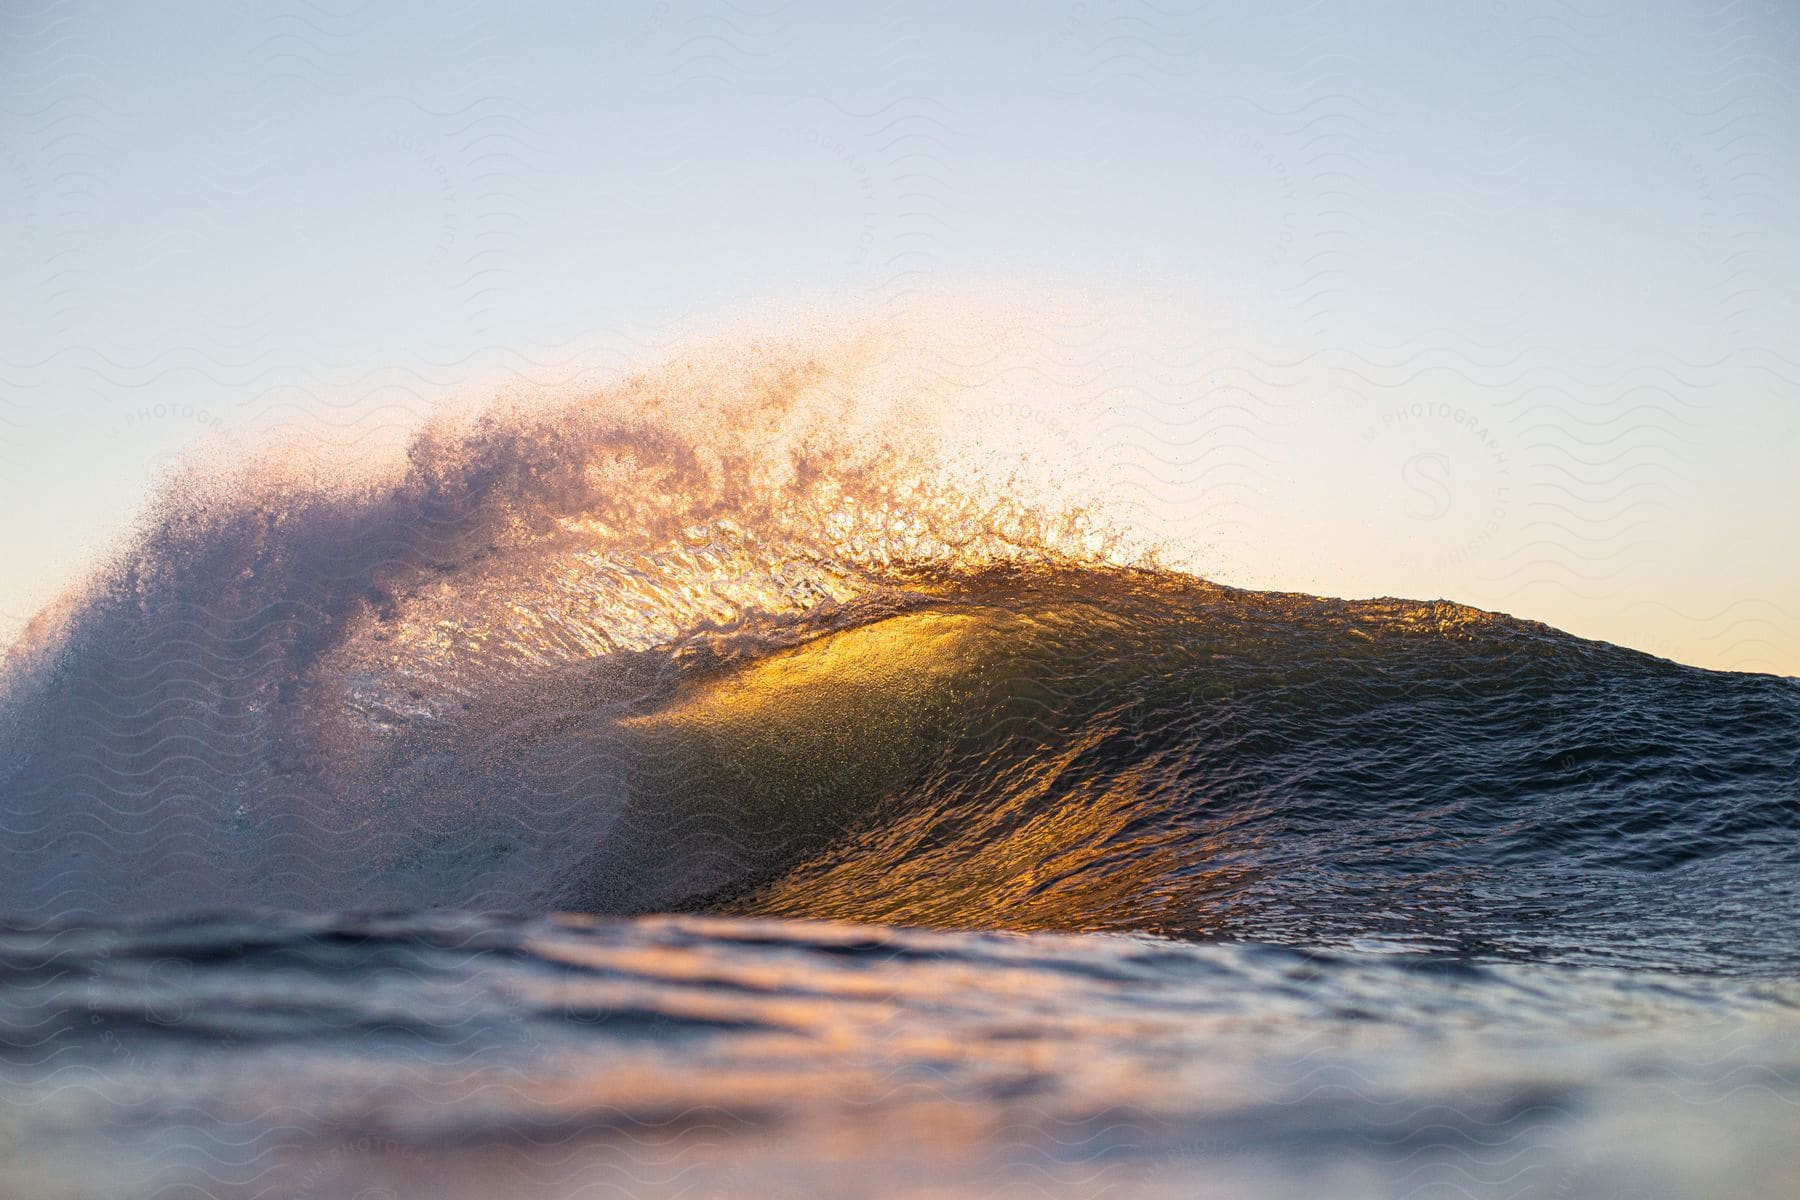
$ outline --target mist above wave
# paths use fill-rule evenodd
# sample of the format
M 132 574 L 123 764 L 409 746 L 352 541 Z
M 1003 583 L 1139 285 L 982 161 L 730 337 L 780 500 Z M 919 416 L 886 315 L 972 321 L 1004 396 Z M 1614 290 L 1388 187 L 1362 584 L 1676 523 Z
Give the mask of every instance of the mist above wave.
M 868 329 L 838 337 L 708 346 L 594 392 L 502 399 L 441 417 L 411 435 L 401 455 L 358 471 L 320 474 L 288 445 L 170 481 L 127 544 L 37 622 L 9 656 L 0 694 L 0 822 L 9 838 L 0 905 L 42 914 L 258 903 L 311 906 L 401 899 L 370 884 L 393 854 L 409 861 L 416 903 L 542 900 L 518 878 L 495 891 L 469 882 L 509 855 L 534 876 L 545 865 L 518 851 L 517 831 L 558 832 L 569 846 L 600 835 L 616 806 L 616 783 L 588 763 L 549 796 L 513 787 L 504 800 L 417 795 L 406 784 L 433 762 L 433 738 L 474 706 L 497 712 L 526 681 L 571 665 L 637 680 L 631 655 L 742 627 L 768 631 L 925 572 L 1012 562 L 1107 562 L 1120 548 L 1080 508 L 1030 503 L 1013 478 L 945 450 L 955 411 L 935 402 L 903 337 Z M 383 847 L 420 836 L 419 824 L 483 831 L 433 866 L 435 838 L 407 855 Z

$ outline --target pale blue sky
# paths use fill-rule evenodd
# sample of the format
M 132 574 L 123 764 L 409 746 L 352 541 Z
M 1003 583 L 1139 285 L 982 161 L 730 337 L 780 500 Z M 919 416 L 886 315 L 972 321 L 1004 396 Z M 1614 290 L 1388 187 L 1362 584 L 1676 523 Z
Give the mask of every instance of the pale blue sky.
M 515 378 L 604 374 L 678 336 L 789 303 L 886 309 L 996 286 L 1087 296 L 1097 312 L 1111 395 L 1064 388 L 1044 403 L 1128 413 L 1094 456 L 1156 525 L 1195 547 L 1195 562 L 1232 581 L 1330 592 L 1447 594 L 1698 662 L 1800 672 L 1800 434 L 1800 215 L 1800 10 L 1790 4 L 961 4 L 845 5 L 364 6 L 332 3 L 7 6 L 0 25 L 0 467 L 9 523 L 0 616 L 9 630 L 129 521 L 151 477 L 202 434 L 243 445 L 285 428 L 355 431 L 415 419 L 434 403 Z

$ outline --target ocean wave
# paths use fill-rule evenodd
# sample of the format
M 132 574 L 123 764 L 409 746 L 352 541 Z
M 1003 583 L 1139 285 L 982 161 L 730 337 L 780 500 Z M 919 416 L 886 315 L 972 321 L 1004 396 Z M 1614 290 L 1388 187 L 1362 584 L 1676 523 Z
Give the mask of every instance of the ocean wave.
M 9 659 L 0 711 L 0 910 L 23 917 L 256 909 L 700 910 L 975 928 L 1141 931 L 1178 937 L 1443 947 L 1501 954 L 1739 969 L 1791 966 L 1800 910 L 1775 884 L 1795 868 L 1800 696 L 1790 680 L 1700 671 L 1450 602 L 1346 601 L 1228 589 L 1158 565 L 1129 533 L 946 450 L 942 416 L 907 405 L 882 355 L 864 345 L 683 363 L 593 397 L 508 404 L 424 428 L 383 472 L 321 482 L 275 453 L 175 481 L 127 547 L 36 625 Z

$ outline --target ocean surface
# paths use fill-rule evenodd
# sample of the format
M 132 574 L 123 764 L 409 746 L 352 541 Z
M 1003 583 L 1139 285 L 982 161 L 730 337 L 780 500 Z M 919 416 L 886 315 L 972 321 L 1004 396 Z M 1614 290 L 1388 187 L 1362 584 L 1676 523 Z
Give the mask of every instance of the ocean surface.
M 772 443 L 725 419 L 700 432 L 641 416 L 673 398 L 633 394 L 629 408 L 508 414 L 419 437 L 389 475 L 329 488 L 266 463 L 170 489 L 130 544 L 42 618 L 6 660 L 0 722 L 0 1194 L 37 1197 L 966 1196 L 1795 1196 L 1800 1182 L 1800 680 L 1704 671 L 1445 601 L 1343 600 L 1237 590 L 1119 555 L 1084 519 L 926 485 L 881 453 L 856 460 L 790 434 Z M 756 429 L 792 414 L 764 382 L 753 411 Z

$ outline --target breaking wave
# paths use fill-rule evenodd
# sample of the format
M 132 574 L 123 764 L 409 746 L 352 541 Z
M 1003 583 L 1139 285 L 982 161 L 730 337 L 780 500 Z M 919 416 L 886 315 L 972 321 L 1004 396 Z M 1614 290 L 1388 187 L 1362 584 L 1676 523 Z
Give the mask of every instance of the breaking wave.
M 858 344 L 695 357 L 593 395 L 504 403 L 428 425 L 385 467 L 321 480 L 278 452 L 173 481 L 131 543 L 33 628 L 9 658 L 0 715 L 0 909 L 29 918 L 251 909 L 701 910 L 961 927 L 1141 931 L 1180 937 L 1407 945 L 1696 967 L 1791 967 L 1800 909 L 1788 887 L 1799 854 L 1800 694 L 1791 680 L 1700 671 L 1449 602 L 1343 601 L 1226 589 L 1172 569 L 1092 511 L 954 444 L 955 416 L 914 401 L 882 348 Z

